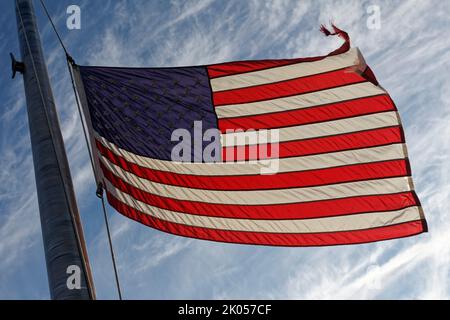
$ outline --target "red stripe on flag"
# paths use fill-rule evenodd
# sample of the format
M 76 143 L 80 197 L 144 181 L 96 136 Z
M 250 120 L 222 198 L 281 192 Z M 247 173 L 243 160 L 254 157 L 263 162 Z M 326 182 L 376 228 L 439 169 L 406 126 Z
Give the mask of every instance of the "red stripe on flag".
M 338 183 L 403 176 L 409 175 L 409 166 L 406 160 L 403 159 L 379 162 L 358 164 L 330 168 L 293 172 L 278 173 L 275 180 L 273 175 L 219 176 L 208 176 L 180 174 L 151 169 L 132 163 L 104 148 L 102 154 L 112 163 L 120 167 L 124 170 L 144 179 L 159 183 L 199 189 L 218 190 L 261 190 L 278 189 L 300 187 L 307 187 Z M 104 171 L 109 172 L 102 163 L 100 163 Z
M 402 132 L 399 126 L 358 132 L 318 138 L 285 142 L 278 143 L 278 155 L 272 153 L 272 145 L 252 145 L 228 147 L 222 148 L 222 161 L 227 162 L 262 159 L 281 158 L 312 155 L 341 151 L 380 146 L 404 142 Z
M 223 63 L 212 65 L 207 66 L 208 74 L 210 78 L 215 78 L 257 71 L 278 67 L 299 63 L 304 62 L 309 62 L 318 61 L 323 59 L 328 56 L 321 56 L 319 57 L 313 57 L 290 59 L 268 60 L 243 61 Z
M 261 129 L 265 129 L 280 128 L 289 126 L 300 125 L 336 120 L 355 116 L 359 116 L 386 111 L 395 111 L 396 109 L 392 101 L 388 95 L 379 95 L 370 97 L 346 101 L 338 103 L 301 109 L 265 114 L 232 118 L 219 119 L 219 128 L 223 134 L 228 130 L 235 130 L 239 129 L 246 130 L 252 129 L 256 130 Z
M 276 180 L 273 175 L 231 176 L 206 176 L 198 176 L 174 174 L 151 170 L 144 168 L 133 168 L 138 170 L 128 171 L 140 177 L 153 182 L 184 187 L 206 190 L 240 191 L 247 190 L 264 190 L 307 187 L 312 187 L 340 183 L 406 176 L 408 175 L 408 165 L 406 160 L 395 160 L 389 161 L 345 166 L 325 169 L 283 173 L 276 174 Z M 110 173 L 103 163 L 99 164 L 107 177 Z M 131 168 L 123 168 L 127 171 Z
M 309 93 L 322 90 L 329 89 L 341 86 L 359 83 L 368 81 L 349 67 L 340 70 L 293 79 L 280 82 L 230 90 L 217 92 L 213 92 L 213 104 L 216 106 L 246 103 L 268 100 Z
M 373 195 L 327 200 L 297 203 L 266 205 L 243 205 L 217 204 L 194 201 L 180 200 L 152 194 L 143 190 L 136 188 L 108 171 L 105 171 L 105 178 L 109 180 L 116 188 L 149 205 L 168 210 L 199 215 L 234 218 L 263 219 L 303 219 L 353 214 L 358 213 L 392 211 L 416 205 L 420 205 L 415 198 L 413 193 L 407 192 L 395 194 L 377 195 Z
M 420 220 L 389 226 L 370 229 L 322 233 L 299 234 L 277 233 L 265 233 L 233 231 L 195 227 L 173 223 L 152 217 L 137 210 L 123 203 L 118 200 L 108 192 L 107 194 L 109 202 L 117 211 L 130 218 L 143 224 L 171 234 L 206 240 L 247 244 L 251 244 L 281 246 L 317 246 L 347 244 L 365 243 L 382 240 L 405 237 L 418 234 L 426 231 L 425 222 Z

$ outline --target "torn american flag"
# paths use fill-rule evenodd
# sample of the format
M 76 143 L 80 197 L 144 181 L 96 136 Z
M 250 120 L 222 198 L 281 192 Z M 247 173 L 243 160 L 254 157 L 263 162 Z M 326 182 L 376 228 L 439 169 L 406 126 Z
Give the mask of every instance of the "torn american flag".
M 109 203 L 122 214 L 151 227 L 177 235 L 224 242 L 287 246 L 311 246 L 362 243 L 408 236 L 426 231 L 426 222 L 413 186 L 404 137 L 397 109 L 387 92 L 380 86 L 357 48 L 351 48 L 347 34 L 336 28 L 334 32 L 344 38 L 345 42 L 341 48 L 326 56 L 313 58 L 233 62 L 214 65 L 167 68 L 140 68 L 74 67 L 78 88 L 90 137 L 97 180 L 106 190 Z M 174 150 L 179 147 L 182 136 L 190 137 L 187 145 L 192 151 L 175 152 L 181 159 L 174 159 Z M 273 132 L 277 141 L 268 141 Z M 209 160 L 201 157 L 208 153 Z

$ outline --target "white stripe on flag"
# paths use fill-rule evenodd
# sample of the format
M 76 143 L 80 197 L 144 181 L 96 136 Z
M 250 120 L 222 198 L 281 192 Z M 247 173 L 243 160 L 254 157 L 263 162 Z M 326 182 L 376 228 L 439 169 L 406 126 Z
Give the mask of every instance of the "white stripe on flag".
M 171 211 L 152 206 L 137 200 L 127 194 L 122 192 L 108 182 L 106 188 L 116 199 L 140 212 L 162 220 L 174 223 L 197 227 L 225 230 L 255 232 L 286 233 L 309 233 L 332 232 L 358 230 L 385 226 L 412 221 L 421 220 L 419 207 L 411 207 L 396 211 L 367 213 L 333 217 L 309 219 L 285 220 L 271 220 L 237 219 L 194 215 Z
M 387 127 L 400 125 L 398 118 L 397 112 L 392 111 L 368 115 L 324 122 L 283 128 L 277 129 L 279 133 L 279 142 L 291 141 L 298 140 L 349 133 Z M 257 131 L 248 131 L 244 132 L 229 133 L 221 135 L 222 147 L 241 146 L 251 144 L 256 144 L 250 137 L 257 138 Z M 273 144 L 278 141 L 272 141 Z
M 106 159 L 102 157 L 102 161 L 107 169 L 115 175 L 138 189 L 160 196 L 181 200 L 194 201 L 219 204 L 254 205 L 263 205 L 306 202 L 334 199 L 359 196 L 398 193 L 411 191 L 411 177 L 400 177 L 361 181 L 327 185 L 323 186 L 282 189 L 230 191 L 196 189 L 170 185 L 153 182 L 126 171 L 110 162 Z
M 231 105 L 216 106 L 215 111 L 219 119 L 248 116 L 285 111 L 301 109 L 321 105 L 336 103 L 348 100 L 367 97 L 384 94 L 387 94 L 383 89 L 369 82 L 355 84 L 314 92 L 294 96 L 263 101 Z
M 97 139 L 107 148 L 117 155 L 122 157 L 129 162 L 134 163 L 140 166 L 151 169 L 182 174 L 205 176 L 226 176 L 249 175 L 260 175 L 262 169 L 267 167 L 271 160 L 261 161 L 235 162 L 219 163 L 185 163 L 163 160 L 153 159 L 137 155 L 119 148 L 102 137 L 97 136 Z M 298 157 L 286 158 L 279 159 L 279 166 L 278 173 L 310 170 L 364 163 L 402 159 L 406 157 L 405 144 L 394 144 L 384 146 L 352 150 L 328 153 L 324 154 Z
M 241 74 L 211 79 L 211 85 L 214 92 L 229 90 L 251 86 L 261 85 L 270 83 L 283 81 L 312 75 L 322 73 L 328 72 L 352 66 L 360 66 L 363 70 L 366 64 L 359 51 L 358 48 L 352 48 L 346 53 L 334 56 L 327 57 L 321 60 L 312 62 L 302 62 L 295 64 Z

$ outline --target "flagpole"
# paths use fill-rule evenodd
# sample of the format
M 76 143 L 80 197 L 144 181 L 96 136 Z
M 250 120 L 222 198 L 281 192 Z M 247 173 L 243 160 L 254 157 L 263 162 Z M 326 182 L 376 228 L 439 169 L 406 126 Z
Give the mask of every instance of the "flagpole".
M 33 4 L 32 0 L 14 0 L 15 4 L 20 46 L 23 63 L 13 61 L 13 70 L 18 72 L 23 73 L 35 175 L 48 278 L 51 299 L 59 300 L 84 300 L 95 299 L 95 292 L 81 223 L 76 201 L 69 167 L 50 82 L 43 52 Z

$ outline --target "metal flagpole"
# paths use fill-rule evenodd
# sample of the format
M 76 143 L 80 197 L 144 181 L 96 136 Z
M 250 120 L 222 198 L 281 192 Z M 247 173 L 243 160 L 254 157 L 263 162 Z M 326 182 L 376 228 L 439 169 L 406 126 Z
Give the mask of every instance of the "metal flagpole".
M 27 105 L 31 141 L 42 232 L 51 298 L 64 300 L 73 299 L 95 299 L 95 292 L 88 257 L 65 149 L 43 52 L 32 0 L 15 0 L 16 12 L 20 46 L 23 63 L 13 60 L 13 73 L 17 71 L 23 73 Z

